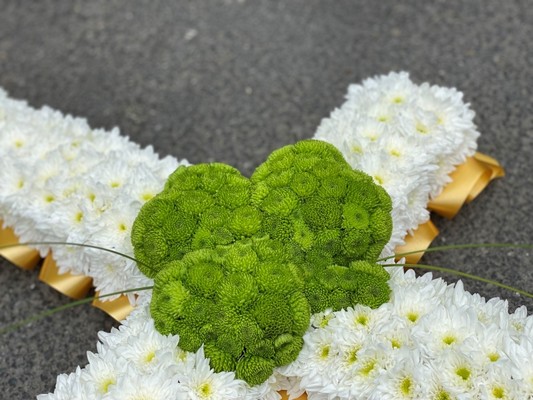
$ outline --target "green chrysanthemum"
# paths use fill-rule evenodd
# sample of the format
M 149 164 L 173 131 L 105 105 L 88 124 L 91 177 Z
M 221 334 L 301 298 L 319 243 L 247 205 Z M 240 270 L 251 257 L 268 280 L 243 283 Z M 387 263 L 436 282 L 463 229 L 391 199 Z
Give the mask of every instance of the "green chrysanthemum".
M 259 232 L 282 241 L 287 245 L 299 248 L 303 258 L 303 265 L 320 263 L 324 267 L 333 264 L 345 265 L 354 260 L 374 261 L 389 239 L 392 228 L 390 213 L 392 206 L 388 194 L 367 175 L 362 172 L 352 170 L 338 151 L 330 144 L 314 140 L 306 140 L 274 152 L 252 175 L 252 201 L 256 206 L 265 211 L 262 228 Z M 287 170 L 294 172 L 290 180 L 278 178 L 287 176 Z
M 312 268 L 307 273 L 306 279 L 305 294 L 310 304 L 312 313 L 316 313 L 328 308 L 337 311 L 358 304 L 366 305 L 372 308 L 376 308 L 389 300 L 390 290 L 388 285 L 389 275 L 380 265 L 364 261 L 356 261 L 347 267 L 336 265 L 331 265 L 325 268 Z
M 132 231 L 132 241 L 136 258 L 143 263 L 138 266 L 144 274 L 153 278 L 164 264 L 181 258 L 190 251 L 230 244 L 243 237 L 249 237 L 259 230 L 261 223 L 260 213 L 249 206 L 251 189 L 251 182 L 242 176 L 239 171 L 225 164 L 214 163 L 212 164 L 201 164 L 189 167 L 180 167 L 169 177 L 164 190 L 144 205 L 134 223 Z
M 213 250 L 205 249 L 189 253 L 180 260 L 169 263 L 156 275 L 151 304 L 151 313 L 157 329 L 164 334 L 178 334 L 180 338 L 180 347 L 187 351 L 197 351 L 202 343 L 215 371 L 235 370 L 237 378 L 245 379 L 251 386 L 261 383 L 270 376 L 274 367 L 287 364 L 296 358 L 303 345 L 302 337 L 309 325 L 310 307 L 304 295 L 300 269 L 287 263 L 283 247 L 270 246 L 271 252 L 264 251 L 265 245 L 264 240 L 249 240 Z

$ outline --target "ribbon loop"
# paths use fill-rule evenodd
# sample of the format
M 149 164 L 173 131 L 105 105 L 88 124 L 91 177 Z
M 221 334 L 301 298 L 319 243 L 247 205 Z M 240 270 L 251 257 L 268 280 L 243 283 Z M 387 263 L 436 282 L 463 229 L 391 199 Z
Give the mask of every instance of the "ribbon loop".
M 419 225 L 412 235 L 407 236 L 405 239 L 405 244 L 401 246 L 396 247 L 395 252 L 397 254 L 409 253 L 409 252 L 427 249 L 435 238 L 438 236 L 439 232 L 438 228 L 434 225 L 432 221 L 428 220 L 426 223 Z M 419 252 L 405 255 L 405 262 L 411 264 L 416 264 L 420 260 L 424 253 L 424 250 Z M 403 257 L 399 256 L 396 259 L 396 261 Z
M 134 308 L 126 295 L 122 295 L 115 299 L 104 302 L 97 298 L 92 302 L 93 306 L 100 309 L 118 321 L 124 320 L 131 312 Z
M 450 175 L 452 181 L 446 185 L 440 194 L 428 203 L 428 209 L 440 215 L 449 219 L 453 218 L 459 211 L 463 204 L 471 202 L 475 198 L 484 190 L 491 180 L 505 175 L 504 171 L 500 164 L 494 159 L 488 156 L 478 152 L 473 156 L 468 158 L 465 163 L 458 166 Z
M 92 286 L 92 279 L 82 275 L 74 275 L 68 272 L 61 275 L 55 261 L 53 258 L 51 253 L 49 253 L 44 260 L 38 279 L 47 284 L 68 297 L 75 299 L 82 299 L 87 295 Z

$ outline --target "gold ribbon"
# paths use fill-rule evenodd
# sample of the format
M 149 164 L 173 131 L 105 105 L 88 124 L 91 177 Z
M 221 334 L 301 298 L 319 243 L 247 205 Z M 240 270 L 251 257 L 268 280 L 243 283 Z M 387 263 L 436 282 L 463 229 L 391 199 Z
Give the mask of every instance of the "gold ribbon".
M 68 297 L 75 299 L 82 299 L 88 294 L 92 286 L 92 279 L 82 275 L 74 275 L 70 273 L 66 273 L 60 274 L 56 263 L 50 252 L 44 260 L 38 279 L 47 284 Z
M 505 176 L 504 170 L 496 160 L 479 152 L 467 159 L 466 162 L 457 167 L 450 175 L 452 181 L 446 185 L 440 195 L 430 201 L 428 205 L 428 209 L 440 215 L 449 219 L 453 218 L 464 204 L 470 202 L 480 194 L 492 179 Z
M 38 264 L 41 258 L 38 251 L 27 246 L 18 246 L 9 248 L 0 249 L 0 255 L 15 265 L 22 269 L 31 270 Z M 11 228 L 2 228 L 4 222 L 0 220 L 0 245 L 18 244 L 19 240 Z
M 50 252 L 45 259 L 39 277 L 40 280 L 71 298 L 78 299 L 86 297 L 92 287 L 92 279 L 82 275 L 75 275 L 68 273 L 60 274 L 56 263 Z M 126 295 L 122 295 L 115 299 L 110 301 L 103 301 L 98 298 L 98 292 L 92 303 L 93 306 L 102 310 L 119 322 L 126 318 L 133 309 Z
M 464 204 L 470 202 L 479 195 L 492 180 L 504 176 L 505 172 L 501 165 L 495 159 L 478 152 L 464 163 L 457 167 L 450 175 L 452 181 L 446 185 L 440 195 L 430 201 L 428 205 L 428 209 L 440 215 L 449 219 L 453 218 Z M 438 230 L 432 222 L 428 221 L 417 228 L 412 235 L 405 237 L 405 245 L 396 247 L 395 252 L 397 254 L 418 250 L 426 250 L 438 234 Z M 405 256 L 407 263 L 417 263 L 423 255 L 423 252 L 417 253 Z
M 60 274 L 56 263 L 51 252 L 44 259 L 39 275 L 39 280 L 45 283 L 61 293 L 73 299 L 82 299 L 88 294 L 92 287 L 92 279 L 82 275 L 76 275 L 69 273 Z M 41 259 L 38 251 L 28 246 L 17 246 L 0 250 L 0 255 L 21 269 L 30 270 L 38 264 Z M 126 318 L 133 309 L 126 295 L 122 295 L 116 299 L 109 301 L 102 301 L 97 298 L 92 302 L 93 306 L 102 310 L 119 322 Z M 5 245 L 18 244 L 19 240 L 11 228 L 0 228 L 0 242 L 0 246 Z M 0 227 L 3 223 L 0 219 Z
M 129 301 L 128 297 L 126 295 L 122 295 L 114 300 L 106 301 L 102 301 L 97 298 L 93 300 L 92 305 L 97 308 L 101 309 L 116 320 L 121 321 L 127 317 L 131 312 L 134 308 Z M 98 296 L 98 291 L 96 295 Z
M 438 228 L 434 225 L 432 221 L 429 219 L 426 223 L 419 225 L 412 235 L 405 238 L 405 244 L 401 246 L 396 247 L 395 252 L 397 254 L 407 253 L 412 251 L 423 250 L 427 249 L 434 239 L 438 236 L 439 232 Z M 424 251 L 406 255 L 405 256 L 405 262 L 411 264 L 416 264 L 420 260 L 424 253 Z M 397 257 L 396 262 L 397 260 L 402 257 Z

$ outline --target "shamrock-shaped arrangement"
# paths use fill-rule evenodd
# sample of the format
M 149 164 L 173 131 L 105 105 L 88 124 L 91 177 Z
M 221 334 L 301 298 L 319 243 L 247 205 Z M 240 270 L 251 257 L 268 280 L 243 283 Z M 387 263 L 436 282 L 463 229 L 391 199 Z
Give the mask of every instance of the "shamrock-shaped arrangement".
M 236 371 L 236 376 L 252 385 L 260 384 L 270 377 L 275 367 L 288 364 L 296 359 L 303 345 L 302 337 L 309 325 L 311 314 L 331 310 L 336 311 L 358 304 L 376 308 L 389 300 L 388 273 L 375 262 L 389 238 L 392 227 L 390 197 L 369 176 L 350 167 L 336 148 L 326 142 L 307 140 L 276 151 L 247 179 L 232 167 L 222 164 L 202 164 L 190 167 L 179 167 L 169 178 L 162 192 L 144 205 L 133 225 L 132 241 L 140 270 L 155 281 L 150 312 L 160 333 L 179 335 L 181 349 L 195 353 L 202 345 L 214 371 Z

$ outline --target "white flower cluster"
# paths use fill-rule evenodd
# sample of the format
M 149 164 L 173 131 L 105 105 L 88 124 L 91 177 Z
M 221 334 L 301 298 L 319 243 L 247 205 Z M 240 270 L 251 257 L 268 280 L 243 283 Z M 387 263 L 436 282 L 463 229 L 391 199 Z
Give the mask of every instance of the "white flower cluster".
M 251 388 L 242 380 L 235 379 L 234 372 L 215 373 L 209 365 L 209 360 L 204 357 L 203 347 L 195 354 L 182 351 L 178 346 L 179 336 L 163 336 L 155 330 L 153 321 L 150 317 L 148 304 L 150 297 L 150 293 L 141 295 L 141 302 L 118 329 L 113 328 L 110 333 L 100 332 L 97 353 L 88 352 L 88 365 L 82 369 L 78 367 L 74 373 L 58 375 L 55 393 L 38 395 L 37 400 L 69 400 L 73 399 L 110 400 L 127 400 L 136 399 L 169 400 L 233 399 L 246 400 L 267 399 L 276 400 L 280 397 L 276 390 L 281 380 L 286 382 L 286 378 L 273 376 L 270 380 L 259 386 Z
M 412 270 L 405 273 L 400 269 L 390 270 L 392 295 L 391 301 L 374 310 L 362 305 L 338 312 L 317 314 L 304 338 L 304 348 L 296 361 L 282 370 L 285 375 L 298 377 L 302 389 L 306 390 L 310 400 L 334 399 L 383 400 L 418 399 L 533 399 L 533 316 L 528 316 L 524 306 L 509 315 L 507 302 L 496 298 L 485 301 L 480 295 L 467 293 L 460 281 L 454 285 L 448 285 L 441 279 L 432 280 L 431 273 L 417 278 Z
M 383 254 L 390 255 L 396 246 L 402 244 L 406 233 L 429 219 L 429 213 L 426 208 L 429 199 L 438 195 L 449 179 L 448 174 L 476 150 L 476 140 L 479 135 L 473 122 L 474 112 L 462 100 L 462 93 L 452 88 L 433 86 L 428 84 L 416 85 L 411 82 L 407 73 L 401 72 L 368 79 L 359 85 L 349 85 L 347 100 L 340 108 L 333 111 L 329 118 L 323 120 L 317 130 L 315 138 L 330 142 L 340 150 L 353 168 L 365 171 L 387 190 L 393 201 L 393 234 Z
M 160 160 L 151 147 L 141 150 L 139 146 L 120 134 L 118 129 L 107 131 L 91 129 L 85 120 L 64 115 L 47 107 L 35 111 L 24 102 L 9 99 L 4 91 L 0 89 L 0 218 L 6 226 L 13 227 L 21 242 L 46 241 L 83 243 L 109 248 L 129 255 L 133 254 L 130 242 L 130 228 L 142 204 L 161 190 L 168 176 L 180 164 L 171 156 Z M 92 277 L 94 286 L 103 294 L 149 285 L 150 281 L 139 271 L 134 262 L 107 252 L 72 246 L 37 246 L 43 256 L 52 248 L 55 259 L 62 273 L 67 271 Z

